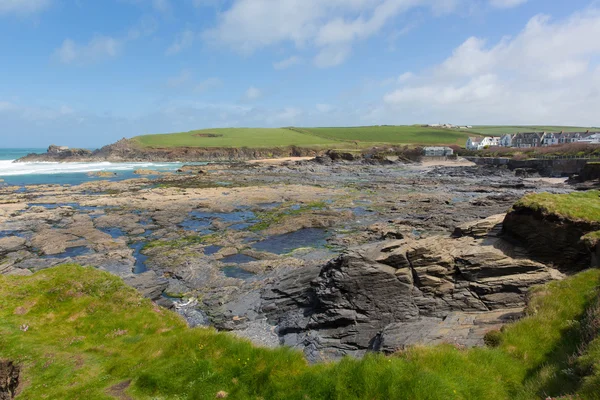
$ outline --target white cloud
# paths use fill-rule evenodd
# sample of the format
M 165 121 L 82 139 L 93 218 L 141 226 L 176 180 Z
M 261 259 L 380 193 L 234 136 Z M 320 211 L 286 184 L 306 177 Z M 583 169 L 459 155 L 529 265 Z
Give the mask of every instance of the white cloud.
M 466 120 L 472 123 L 509 123 L 530 124 L 545 123 L 598 125 L 599 119 L 596 105 L 600 103 L 600 42 L 594 38 L 600 37 L 600 10 L 590 9 L 556 21 L 542 15 L 534 16 L 516 37 L 506 37 L 491 45 L 484 39 L 471 37 L 453 51 L 452 55 L 441 63 L 412 76 L 399 88 L 386 94 L 378 115 L 391 115 L 395 114 L 425 116 L 426 120 Z
M 317 104 L 316 107 L 317 110 L 322 113 L 328 113 L 334 110 L 335 108 L 335 107 L 329 104 Z
M 92 37 L 87 43 L 78 43 L 70 38 L 65 39 L 60 47 L 55 50 L 53 54 L 55 59 L 64 64 L 84 65 L 99 62 L 107 59 L 114 58 L 119 55 L 127 43 L 146 37 L 154 33 L 157 28 L 157 24 L 154 18 L 146 16 L 142 18 L 125 33 L 119 37 L 108 36 L 97 34 Z
M 254 86 L 250 86 L 246 91 L 243 97 L 243 100 L 248 101 L 253 101 L 258 99 L 262 97 L 263 95 L 262 91 Z
M 327 68 L 336 66 L 341 64 L 348 58 L 351 53 L 351 48 L 348 46 L 331 46 L 323 49 L 316 55 L 314 59 L 314 63 L 317 67 L 322 68 Z
M 194 42 L 196 37 L 196 33 L 189 29 L 186 29 L 177 35 L 176 39 L 166 51 L 166 55 L 174 55 L 179 53 L 183 50 L 192 46 Z
M 280 61 L 273 64 L 274 69 L 279 70 L 281 70 L 286 69 L 298 64 L 302 63 L 302 59 L 300 57 L 296 56 L 292 56 L 290 57 Z
M 70 39 L 65 39 L 60 47 L 55 51 L 54 55 L 61 63 L 68 64 L 79 64 L 77 65 L 92 63 L 100 61 L 104 59 L 115 57 L 119 53 L 122 43 L 120 40 L 107 36 L 96 35 L 87 44 L 78 44 Z
M 519 6 L 527 2 L 529 0 L 490 0 L 490 4 L 494 7 L 499 8 L 511 8 Z
M 318 51 L 313 63 L 320 67 L 330 67 L 341 64 L 351 54 L 352 46 L 357 40 L 363 40 L 380 33 L 393 18 L 415 7 L 428 6 L 435 15 L 455 9 L 460 0 L 294 0 L 234 0 L 230 8 L 219 14 L 217 26 L 203 33 L 205 39 L 219 45 L 224 45 L 242 53 L 248 54 L 265 47 L 292 41 L 298 48 L 313 47 Z
M 171 12 L 172 8 L 171 4 L 169 0 L 153 0 L 152 4 L 154 9 L 159 12 L 162 13 L 167 14 Z
M 299 117 L 303 115 L 303 110 L 293 107 L 287 107 L 282 110 L 276 111 L 269 114 L 264 118 L 264 122 L 269 125 L 287 125 L 292 124 L 297 121 Z
M 398 77 L 397 82 L 402 84 L 407 82 L 414 78 L 414 74 L 411 72 L 405 72 Z
M 171 77 L 167 79 L 167 86 L 171 88 L 176 88 L 180 87 L 189 83 L 192 77 L 192 74 L 190 70 L 184 69 L 176 76 Z
M 37 13 L 42 11 L 47 8 L 51 5 L 51 0 L 0 0 L 0 15 L 7 14 L 15 14 L 24 15 Z
M 214 77 L 210 78 L 208 78 L 204 80 L 197 84 L 195 90 L 199 92 L 202 92 L 213 89 L 222 85 L 222 80 L 218 78 Z

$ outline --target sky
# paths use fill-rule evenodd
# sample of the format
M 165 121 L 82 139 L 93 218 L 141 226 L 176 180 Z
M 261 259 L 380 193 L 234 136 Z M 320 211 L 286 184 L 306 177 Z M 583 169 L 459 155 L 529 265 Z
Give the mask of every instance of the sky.
M 538 124 L 600 126 L 600 1 L 578 0 L 83 0 L 0 0 L 0 147 L 43 147 L 53 144 L 95 148 L 128 136 L 222 127 L 341 126 L 430 123 L 479 124 Z

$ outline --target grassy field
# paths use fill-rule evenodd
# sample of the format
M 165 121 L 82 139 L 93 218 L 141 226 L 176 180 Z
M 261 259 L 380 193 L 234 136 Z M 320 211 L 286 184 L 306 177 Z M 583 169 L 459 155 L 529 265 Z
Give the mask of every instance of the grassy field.
M 340 362 L 309 366 L 299 353 L 283 348 L 275 350 L 260 349 L 232 336 L 203 328 L 189 329 L 177 315 L 154 305 L 113 275 L 93 269 L 70 265 L 45 270 L 29 277 L 0 277 L 0 357 L 18 362 L 23 367 L 21 399 L 216 399 L 340 399 L 536 399 L 577 393 L 583 399 L 598 399 L 600 392 L 600 344 L 592 322 L 598 320 L 598 288 L 600 284 L 600 270 L 590 270 L 560 282 L 555 282 L 535 291 L 525 319 L 491 336 L 494 348 L 461 349 L 451 345 L 412 348 L 390 357 L 372 355 L 361 360 L 345 359 Z
M 340 128 L 333 127 L 331 128 L 300 128 L 304 131 L 326 138 L 335 140 L 365 142 L 370 144 L 375 143 L 410 144 L 428 145 L 441 144 L 451 145 L 455 144 L 464 146 L 469 134 L 465 132 L 456 130 L 436 128 L 423 127 L 416 125 L 414 126 L 376 126 Z
M 554 194 L 546 193 L 530 194 L 525 196 L 514 205 L 517 207 L 526 207 L 546 213 L 570 218 L 595 222 L 600 222 L 600 191 L 592 190 L 594 191 L 575 192 L 567 194 Z
M 335 142 L 318 136 L 303 134 L 292 130 L 280 128 L 223 128 L 219 129 L 211 129 L 169 134 L 162 134 L 139 136 L 133 139 L 144 147 L 161 148 L 186 147 L 225 148 L 232 147 L 270 148 L 295 145 L 300 146 L 320 147 L 334 144 Z
M 467 131 L 477 134 L 489 136 L 499 136 L 505 134 L 513 134 L 523 132 L 559 132 L 563 131 L 568 132 L 584 132 L 588 130 L 594 130 L 594 128 L 588 127 L 558 126 L 551 126 L 538 125 L 534 126 L 475 126 Z M 595 128 L 596 130 L 600 130 L 599 128 Z
M 217 148 L 239 147 L 258 148 L 271 148 L 292 146 L 343 149 L 353 149 L 371 146 L 378 144 L 412 144 L 416 145 L 447 144 L 453 144 L 464 145 L 468 136 L 465 132 L 443 129 L 425 128 L 417 126 L 373 126 L 369 127 L 331 128 L 236 128 L 211 129 L 169 134 L 162 134 L 138 136 L 133 139 L 144 147 L 159 148 L 190 147 Z
M 550 126 L 476 126 L 468 130 L 461 130 L 423 127 L 419 125 L 390 126 L 295 128 L 219 128 L 167 134 L 157 134 L 138 136 L 132 139 L 143 147 L 156 148 L 196 147 L 201 148 L 270 148 L 294 146 L 316 148 L 326 148 L 344 150 L 360 149 L 377 145 L 457 145 L 464 146 L 468 137 L 475 135 L 493 135 L 497 136 L 507 133 L 538 131 L 583 131 L 594 128 Z

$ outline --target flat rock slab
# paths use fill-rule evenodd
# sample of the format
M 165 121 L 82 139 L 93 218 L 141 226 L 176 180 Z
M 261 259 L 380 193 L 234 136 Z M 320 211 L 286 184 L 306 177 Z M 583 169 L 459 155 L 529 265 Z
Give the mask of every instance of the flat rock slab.
M 452 344 L 461 347 L 468 347 L 483 346 L 485 334 L 490 331 L 499 329 L 508 322 L 514 321 L 522 316 L 523 308 L 507 309 L 487 312 L 473 313 L 456 312 L 450 313 L 445 319 L 424 317 L 413 321 L 390 324 L 381 333 L 375 349 L 389 354 L 404 349 L 409 346 L 424 345 Z
M 26 245 L 26 240 L 23 238 L 15 236 L 8 236 L 10 237 L 0 238 L 0 255 L 6 254 L 12 252 L 18 251 L 24 249 Z

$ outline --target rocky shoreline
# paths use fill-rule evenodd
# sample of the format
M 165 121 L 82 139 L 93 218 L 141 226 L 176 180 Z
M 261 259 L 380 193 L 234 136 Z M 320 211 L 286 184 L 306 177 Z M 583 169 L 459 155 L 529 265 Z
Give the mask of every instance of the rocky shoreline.
M 160 305 L 177 310 L 193 326 L 208 325 L 237 334 L 263 346 L 285 345 L 301 349 L 310 361 L 330 360 L 345 355 L 359 356 L 368 351 L 394 351 L 408 345 L 448 342 L 460 346 L 482 345 L 484 334 L 517 317 L 525 304 L 528 287 L 561 277 L 569 271 L 529 255 L 530 247 L 509 237 L 522 223 L 509 216 L 503 233 L 502 224 L 513 203 L 528 192 L 569 193 L 568 185 L 515 176 L 514 172 L 493 166 L 426 166 L 387 160 L 351 160 L 327 156 L 304 161 L 291 161 L 276 165 L 238 163 L 184 168 L 180 173 L 117 182 L 93 181 L 76 186 L 38 185 L 24 188 L 0 186 L 0 274 L 27 274 L 67 262 L 90 266 L 114 273 Z

